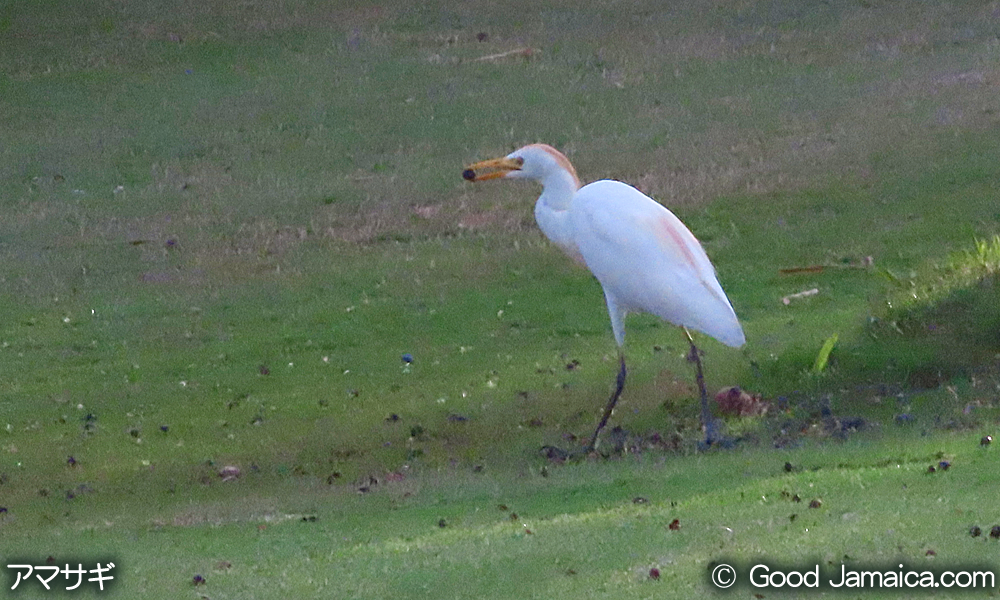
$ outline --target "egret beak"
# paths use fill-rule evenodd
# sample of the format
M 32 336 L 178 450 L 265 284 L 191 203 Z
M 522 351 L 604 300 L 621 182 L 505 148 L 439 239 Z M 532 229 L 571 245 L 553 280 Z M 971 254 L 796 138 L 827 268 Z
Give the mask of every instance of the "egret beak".
M 512 171 L 520 170 L 523 164 L 523 160 L 504 157 L 502 158 L 492 159 L 479 162 L 470 165 L 464 170 L 462 175 L 465 180 L 474 182 L 504 177 Z M 480 175 L 479 171 L 486 171 Z

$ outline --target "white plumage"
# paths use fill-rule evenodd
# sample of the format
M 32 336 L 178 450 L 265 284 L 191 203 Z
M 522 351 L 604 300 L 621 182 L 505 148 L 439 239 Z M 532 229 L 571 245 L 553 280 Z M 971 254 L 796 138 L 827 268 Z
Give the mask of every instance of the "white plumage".
M 715 270 L 697 239 L 673 213 L 629 185 L 614 180 L 601 180 L 585 186 L 576 193 L 570 211 L 570 221 L 580 253 L 585 263 L 601 284 L 605 292 L 616 340 L 620 346 L 624 341 L 623 319 L 626 312 L 648 312 L 672 323 L 700 331 L 736 348 L 744 344 L 744 334 L 730 303 L 716 277 Z
M 624 318 L 628 312 L 648 312 L 674 324 L 702 332 L 733 348 L 744 345 L 745 337 L 735 313 L 702 246 L 688 228 L 670 211 L 635 188 L 619 181 L 601 180 L 582 187 L 573 167 L 564 155 L 548 145 L 532 143 L 504 157 L 472 164 L 462 175 L 471 181 L 499 178 L 536 180 L 542 184 L 543 191 L 535 206 L 536 221 L 547 237 L 575 260 L 582 263 L 594 274 L 603 288 L 615 338 L 619 348 L 624 344 Z M 617 388 L 591 441 L 590 450 L 596 448 L 598 436 L 624 387 L 625 363 L 622 355 Z M 713 441 L 698 352 L 692 341 L 691 359 L 698 363 L 698 376 L 702 397 L 702 417 L 709 443 Z

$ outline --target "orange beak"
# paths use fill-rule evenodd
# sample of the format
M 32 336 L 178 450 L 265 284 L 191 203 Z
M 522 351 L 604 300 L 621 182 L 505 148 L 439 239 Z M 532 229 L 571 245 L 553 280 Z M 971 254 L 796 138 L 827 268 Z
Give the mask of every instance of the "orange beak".
M 517 159 L 512 159 L 504 157 L 478 162 L 470 165 L 464 170 L 462 175 L 465 180 L 473 182 L 499 178 L 503 177 L 512 171 L 521 169 L 523 162 Z

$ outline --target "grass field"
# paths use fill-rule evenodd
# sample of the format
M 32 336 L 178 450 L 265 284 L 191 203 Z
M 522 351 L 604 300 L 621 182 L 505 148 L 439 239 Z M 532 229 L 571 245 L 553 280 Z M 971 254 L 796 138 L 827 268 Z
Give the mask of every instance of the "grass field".
M 1000 2 L 739 1 L 534 3 L 132 2 L 17 2 L 0 5 L 0 508 L 0 560 L 117 563 L 117 581 L 108 596 L 240 598 L 687 598 L 708 592 L 710 564 L 859 565 L 999 569 L 996 448 L 979 444 L 1000 427 Z M 765 417 L 725 419 L 732 448 L 698 452 L 698 407 L 682 334 L 650 316 L 628 318 L 629 385 L 612 420 L 625 451 L 577 463 L 551 464 L 537 452 L 542 445 L 578 446 L 597 421 L 617 365 L 600 285 L 542 238 L 531 214 L 538 189 L 526 183 L 468 184 L 459 177 L 464 164 L 544 141 L 564 150 L 584 180 L 615 178 L 634 184 L 678 213 L 702 241 L 744 326 L 749 343 L 737 351 L 702 338 L 710 389 L 739 385 L 771 404 Z M 838 340 L 824 369 L 813 368 L 821 348 L 835 334 Z M 47 597 L 38 582 L 15 597 Z

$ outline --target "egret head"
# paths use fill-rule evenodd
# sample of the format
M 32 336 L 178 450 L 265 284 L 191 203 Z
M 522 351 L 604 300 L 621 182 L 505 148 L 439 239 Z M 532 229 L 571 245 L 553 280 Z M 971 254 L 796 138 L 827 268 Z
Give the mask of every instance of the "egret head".
M 467 167 L 463 172 L 463 178 L 469 181 L 479 181 L 498 178 L 519 179 L 532 179 L 545 184 L 556 179 L 563 180 L 571 180 L 575 190 L 580 188 L 580 183 L 574 168 L 567 158 L 555 148 L 545 144 L 533 144 L 523 147 L 504 157 L 478 162 Z

